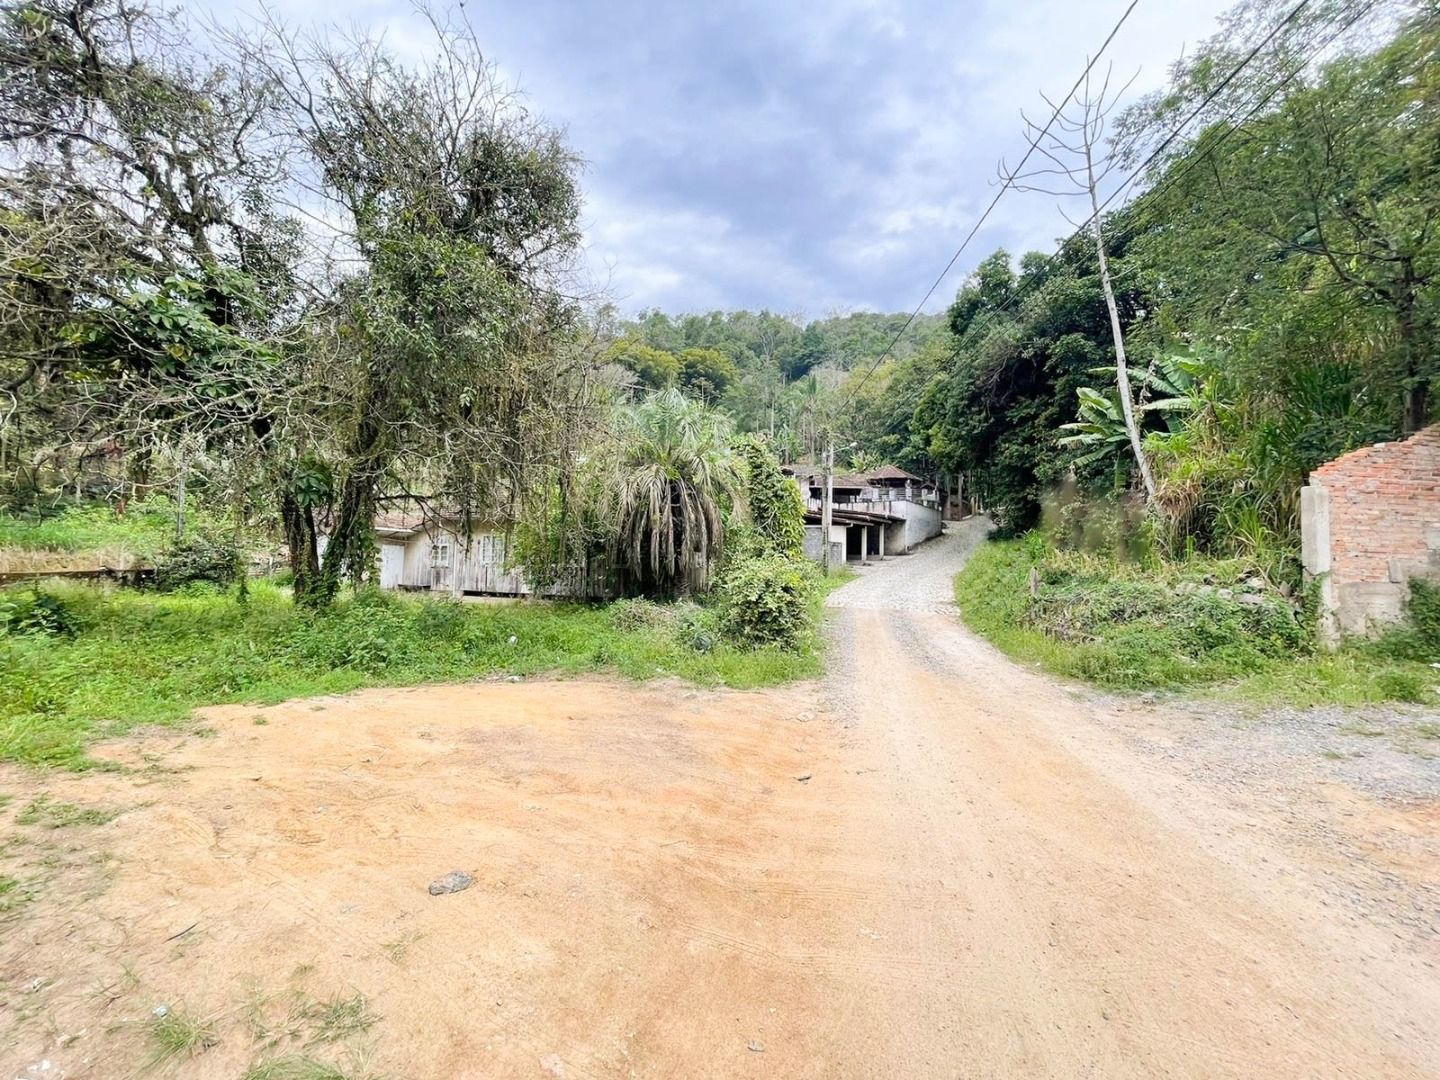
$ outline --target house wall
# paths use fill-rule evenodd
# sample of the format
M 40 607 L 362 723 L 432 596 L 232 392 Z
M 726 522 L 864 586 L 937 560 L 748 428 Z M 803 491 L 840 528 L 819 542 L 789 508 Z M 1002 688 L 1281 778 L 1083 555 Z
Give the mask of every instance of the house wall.
M 431 591 L 436 595 L 532 595 L 536 593 L 519 570 L 507 570 L 506 536 L 500 531 L 476 532 L 469 542 L 454 530 L 438 527 L 412 536 L 405 544 L 402 573 L 396 587 Z M 586 573 L 547 587 L 538 594 L 550 597 L 604 597 L 614 595 L 614 583 L 602 567 L 595 567 Z M 437 574 L 434 562 L 434 549 L 443 544 L 449 549 Z
M 401 587 L 409 589 L 429 589 L 431 585 L 431 537 L 422 531 L 406 541 L 401 583 Z
M 383 589 L 393 589 L 399 587 L 403 578 L 406 545 L 401 541 L 383 540 L 380 545 L 380 565 L 379 586 Z
M 823 561 L 823 526 L 806 524 L 803 548 L 805 556 L 818 563 Z M 831 525 L 831 564 L 836 566 L 845 564 L 845 526 Z
M 1319 579 L 1323 635 L 1332 642 L 1342 633 L 1363 634 L 1402 617 L 1411 579 L 1417 577 L 1440 581 L 1440 425 L 1432 426 L 1401 442 L 1383 443 L 1349 453 L 1311 472 L 1309 484 L 1301 491 L 1302 559 L 1307 575 Z
M 438 527 L 415 534 L 405 545 L 402 576 L 397 584 L 403 587 L 457 595 L 472 593 L 518 595 L 530 592 L 519 571 L 507 571 L 505 537 L 499 532 L 475 532 L 468 541 L 454 530 Z M 435 551 L 438 547 L 443 551 L 437 566 Z
M 887 532 L 886 541 L 887 554 L 907 552 L 919 544 L 940 534 L 943 527 L 940 507 L 902 499 L 867 505 L 865 510 L 903 519 L 903 528 L 899 533 Z

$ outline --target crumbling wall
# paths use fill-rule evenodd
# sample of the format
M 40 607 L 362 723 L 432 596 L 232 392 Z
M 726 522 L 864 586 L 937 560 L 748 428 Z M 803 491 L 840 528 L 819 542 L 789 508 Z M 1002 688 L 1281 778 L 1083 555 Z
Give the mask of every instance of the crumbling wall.
M 1314 470 L 1301 494 L 1302 556 L 1306 573 L 1320 582 L 1323 635 L 1332 642 L 1341 634 L 1365 634 L 1402 616 L 1412 577 L 1440 580 L 1440 425 L 1434 425 L 1401 442 L 1378 444 L 1349 453 Z

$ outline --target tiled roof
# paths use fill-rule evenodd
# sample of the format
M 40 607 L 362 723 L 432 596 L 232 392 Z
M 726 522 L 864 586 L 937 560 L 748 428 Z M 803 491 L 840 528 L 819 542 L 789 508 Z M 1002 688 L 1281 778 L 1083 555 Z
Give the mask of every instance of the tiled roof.
M 921 484 L 925 482 L 919 477 L 907 471 L 891 465 L 887 465 L 876 469 L 870 470 L 865 473 L 866 478 L 872 481 L 896 480 L 905 481 L 910 481 L 917 484 Z

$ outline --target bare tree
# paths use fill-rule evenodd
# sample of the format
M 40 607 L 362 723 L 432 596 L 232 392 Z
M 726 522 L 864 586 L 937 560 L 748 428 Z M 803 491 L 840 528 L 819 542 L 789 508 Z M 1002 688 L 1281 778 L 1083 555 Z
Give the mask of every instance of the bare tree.
M 1099 188 L 1122 162 L 1106 139 L 1107 120 L 1129 83 L 1111 92 L 1112 67 L 1095 88 L 1088 70 L 1079 92 L 1062 109 L 1041 94 L 1055 115 L 1050 125 L 1037 124 L 1022 113 L 1029 140 L 1049 164 L 1023 173 L 1008 170 L 1002 160 L 1000 171 L 1001 181 L 1017 190 L 1041 192 L 1059 197 L 1084 197 L 1090 208 L 1089 216 L 1077 222 L 1062 208 L 1067 220 L 1079 231 L 1086 228 L 1092 236 L 1114 344 L 1116 380 L 1124 424 L 1149 506 L 1154 504 L 1156 486 L 1139 427 L 1127 361 L 1124 336 L 1107 254 Z

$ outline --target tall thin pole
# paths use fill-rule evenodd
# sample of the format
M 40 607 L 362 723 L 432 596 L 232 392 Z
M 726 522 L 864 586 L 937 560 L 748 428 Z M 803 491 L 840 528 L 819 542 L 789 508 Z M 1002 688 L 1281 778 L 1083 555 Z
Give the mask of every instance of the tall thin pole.
M 831 535 L 832 525 L 834 445 L 833 436 L 828 438 L 824 461 L 824 479 L 821 516 L 822 522 L 822 564 L 824 575 L 829 576 L 831 568 Z

